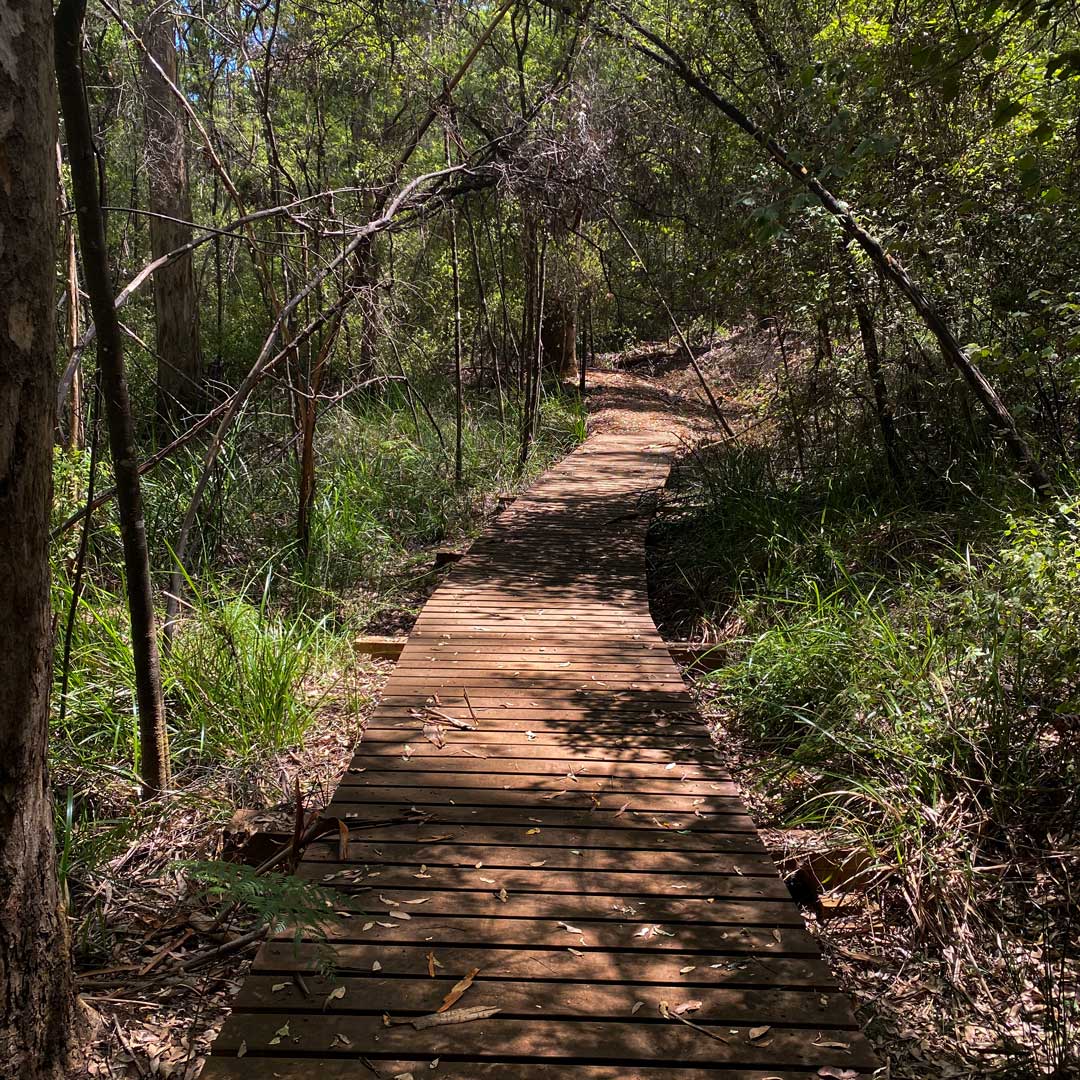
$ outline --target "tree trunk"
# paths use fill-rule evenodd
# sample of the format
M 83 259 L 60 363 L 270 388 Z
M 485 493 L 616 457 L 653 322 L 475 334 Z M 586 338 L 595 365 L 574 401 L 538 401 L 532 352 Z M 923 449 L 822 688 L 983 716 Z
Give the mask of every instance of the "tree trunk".
M 455 392 L 455 437 L 454 478 L 455 486 L 460 487 L 463 481 L 463 436 L 464 408 L 462 374 L 462 323 L 460 267 L 455 213 L 452 205 L 448 210 L 449 219 L 448 226 L 451 254 L 453 309 L 454 388 Z M 453 162 L 449 124 L 444 129 L 444 146 L 447 168 L 452 167 Z
M 60 906 L 55 861 L 54 821 L 46 758 L 52 650 L 48 558 L 55 389 L 54 277 L 56 269 L 56 106 L 49 51 L 52 38 L 51 5 L 43 0 L 5 0 L 0 6 L 0 123 L 0 218 L 7 230 L 0 252 L 0 568 L 0 745 L 0 1076 L 7 1080 L 50 1080 L 64 1075 L 73 1025 L 74 1001 L 66 920 Z
M 56 12 L 56 68 L 62 114 L 65 125 L 86 286 L 97 331 L 97 352 L 116 486 L 130 616 L 140 739 L 140 771 L 146 796 L 167 788 L 170 779 L 168 751 L 149 562 L 132 416 L 124 367 L 123 340 L 114 303 L 95 157 L 81 63 L 81 33 L 86 0 L 62 0 Z
M 64 344 L 68 356 L 73 355 L 78 343 L 79 333 L 80 303 L 74 221 L 69 212 L 70 207 L 60 170 L 62 160 L 60 144 L 56 144 L 57 186 L 59 207 L 63 214 L 64 253 L 66 261 L 65 288 L 65 329 Z M 82 413 L 83 403 L 81 370 L 77 365 L 72 375 L 66 438 L 66 446 L 69 451 L 82 449 L 85 444 Z
M 577 299 L 560 295 L 550 299 L 541 330 L 544 368 L 564 378 L 574 377 L 577 370 L 576 350 L 578 309 Z
M 191 205 L 186 154 L 186 132 L 183 114 L 169 83 L 177 84 L 177 61 L 172 10 L 154 0 L 147 0 L 136 7 L 140 20 L 139 33 L 148 53 L 162 70 L 141 53 L 141 81 L 144 97 L 144 116 L 149 195 L 151 249 L 155 260 L 192 241 Z M 153 284 L 156 330 L 157 372 L 157 415 L 164 433 L 173 433 L 204 408 L 203 369 L 193 255 L 189 252 L 155 272 Z
M 899 449 L 899 440 L 881 365 L 873 316 L 871 310 L 863 297 L 856 295 L 854 307 L 862 341 L 867 367 L 867 371 L 873 394 L 875 411 L 882 437 L 889 473 L 897 487 L 903 486 L 905 474 Z

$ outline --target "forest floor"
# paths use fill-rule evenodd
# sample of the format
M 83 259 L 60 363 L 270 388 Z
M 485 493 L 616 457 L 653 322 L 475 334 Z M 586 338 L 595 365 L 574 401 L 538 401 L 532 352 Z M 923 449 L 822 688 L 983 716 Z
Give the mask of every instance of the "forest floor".
M 306 742 L 257 763 L 243 777 L 206 774 L 204 788 L 187 791 L 183 807 L 153 821 L 151 809 L 136 842 L 111 863 L 112 884 L 99 901 L 113 941 L 107 963 L 81 973 L 81 992 L 90 1031 L 85 1054 L 72 1076 L 195 1078 L 259 942 L 232 946 L 253 923 L 248 910 L 227 902 L 228 888 L 195 890 L 179 861 L 226 859 L 252 867 L 285 842 L 295 826 L 298 791 L 305 815 L 319 810 L 329 799 L 393 664 L 364 658 L 331 674 L 309 690 L 323 701 Z M 896 911 L 841 891 L 822 899 L 813 888 L 805 895 L 807 919 L 893 1075 L 908 1078 L 1020 1076 L 1001 1063 L 986 1008 L 1017 1011 L 1018 1002 L 977 1000 L 948 992 L 941 958 L 924 951 Z M 686 448 L 725 441 L 701 397 L 693 371 L 667 344 L 643 345 L 603 359 L 589 379 L 589 430 L 674 432 Z M 701 697 L 715 736 L 732 759 L 735 776 L 747 778 L 745 794 L 781 867 L 798 881 L 801 870 L 832 849 L 831 838 L 814 830 L 778 828 L 779 810 L 760 790 L 763 754 L 749 740 L 727 734 L 712 691 L 706 684 Z M 742 436 L 755 426 L 756 393 L 777 361 L 761 336 L 736 334 L 703 357 L 712 385 L 723 395 L 728 422 Z M 694 631 L 685 606 L 692 603 L 662 558 L 654 557 L 650 587 L 655 618 L 669 640 Z M 397 606 L 383 613 L 371 632 L 406 633 L 415 612 L 442 575 L 430 574 Z M 204 796 L 224 788 L 237 809 L 229 823 L 208 819 L 199 806 Z M 251 907 L 281 903 L 256 891 Z

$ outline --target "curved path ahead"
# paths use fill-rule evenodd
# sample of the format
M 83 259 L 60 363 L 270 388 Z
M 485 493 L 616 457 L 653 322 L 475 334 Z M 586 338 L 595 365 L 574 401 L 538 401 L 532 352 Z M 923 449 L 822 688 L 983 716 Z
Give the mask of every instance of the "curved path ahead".
M 765 849 L 649 616 L 643 544 L 652 495 L 666 478 L 672 447 L 633 431 L 596 435 L 543 477 L 490 527 L 425 606 L 328 812 L 348 824 L 350 836 L 311 844 L 299 872 L 350 895 L 357 909 L 324 943 L 283 938 L 263 945 L 203 1075 L 208 1078 L 315 1080 L 373 1077 L 623 1080 L 670 1080 L 720 1074 L 731 1080 L 809 1080 L 825 1065 L 868 1077 L 874 1058 Z M 451 1009 L 499 1009 L 486 1018 L 429 1026 L 410 1022 L 434 1013 L 457 982 L 473 973 L 473 980 Z

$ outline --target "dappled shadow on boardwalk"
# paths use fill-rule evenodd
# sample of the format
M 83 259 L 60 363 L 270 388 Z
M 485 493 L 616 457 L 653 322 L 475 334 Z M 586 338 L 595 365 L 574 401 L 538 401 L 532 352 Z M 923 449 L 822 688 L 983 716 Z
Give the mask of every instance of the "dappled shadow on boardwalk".
M 868 1070 L 874 1059 L 776 872 L 648 614 L 642 547 L 651 494 L 667 475 L 668 444 L 635 434 L 599 436 L 550 472 L 492 526 L 427 603 L 327 813 L 339 821 L 333 834 L 309 846 L 298 872 L 341 893 L 327 938 L 282 936 L 264 945 L 211 1058 L 207 1077 L 344 1077 L 359 1057 L 382 1075 L 412 1074 L 438 1057 L 438 1076 L 676 1078 L 724 1071 L 729 1080 L 803 1079 L 821 1068 Z M 433 1014 L 449 993 L 449 1006 L 478 1010 L 460 1024 L 412 1020 Z M 670 1010 L 692 998 L 695 1027 Z

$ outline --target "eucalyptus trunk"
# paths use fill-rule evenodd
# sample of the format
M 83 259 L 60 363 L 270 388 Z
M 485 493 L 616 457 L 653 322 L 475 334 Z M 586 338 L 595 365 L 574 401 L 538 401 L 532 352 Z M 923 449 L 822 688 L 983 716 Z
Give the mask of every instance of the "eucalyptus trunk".
M 66 920 L 60 901 L 56 870 L 53 804 L 46 766 L 52 650 L 48 553 L 56 376 L 54 293 L 58 228 L 56 208 L 56 104 L 50 57 L 52 10 L 47 0 L 0 0 L 0 163 L 0 221 L 5 229 L 0 247 L 0 568 L 0 814 L 0 1076 L 7 1080 L 51 1080 L 64 1074 L 73 1027 L 74 998 Z
M 141 55 L 140 79 L 143 91 L 146 158 L 149 193 L 151 250 L 155 260 L 191 242 L 192 236 L 186 129 L 183 112 L 170 83 L 178 86 L 174 19 L 168 6 L 152 0 L 138 3 L 139 33 L 146 50 Z M 204 408 L 203 362 L 200 339 L 193 253 L 189 251 L 157 270 L 153 278 L 157 363 L 157 415 L 164 432 L 173 433 Z

